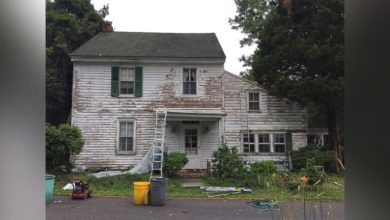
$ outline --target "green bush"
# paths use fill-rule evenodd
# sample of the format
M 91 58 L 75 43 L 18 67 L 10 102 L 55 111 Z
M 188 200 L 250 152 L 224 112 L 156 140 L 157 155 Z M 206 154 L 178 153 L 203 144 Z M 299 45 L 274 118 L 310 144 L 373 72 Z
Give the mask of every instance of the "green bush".
M 307 183 L 311 186 L 314 186 L 314 184 L 319 185 L 320 185 L 324 182 L 325 178 L 325 174 L 319 171 L 314 167 L 315 165 L 315 160 L 312 158 L 307 160 L 306 168 L 302 169 L 301 174 L 302 175 L 306 176 L 308 179 Z
M 229 179 L 238 179 L 246 177 L 248 172 L 247 171 L 244 167 L 244 163 L 238 154 L 238 150 L 235 148 L 230 148 L 226 145 L 223 145 L 219 147 L 217 151 L 213 152 L 212 167 L 212 176 L 217 177 Z
M 250 165 L 252 173 L 256 174 L 265 175 L 272 175 L 272 174 L 277 172 L 277 168 L 273 161 L 260 161 L 262 162 L 257 162 Z
M 295 171 L 299 171 L 304 168 L 306 168 L 307 160 L 313 159 L 314 161 L 314 165 L 323 166 L 325 167 L 327 163 L 329 163 L 331 159 L 332 151 L 324 149 L 319 149 L 314 146 L 310 145 L 309 145 L 297 150 L 291 151 L 290 153 L 293 169 Z
M 164 175 L 168 177 L 172 177 L 176 175 L 176 173 L 180 170 L 187 164 L 188 160 L 185 153 L 175 152 L 168 154 L 165 153 L 164 156 L 164 162 L 163 171 Z
M 57 127 L 47 124 L 46 127 L 46 170 L 54 172 L 63 171 L 69 172 L 74 166 L 74 162 L 72 158 L 80 153 L 84 144 L 81 132 L 79 128 L 66 124 L 62 124 Z

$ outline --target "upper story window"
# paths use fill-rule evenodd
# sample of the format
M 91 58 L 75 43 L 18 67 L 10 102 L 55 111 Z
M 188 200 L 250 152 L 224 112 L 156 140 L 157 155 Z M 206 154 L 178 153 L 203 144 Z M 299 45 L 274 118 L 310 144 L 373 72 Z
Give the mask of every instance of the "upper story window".
M 197 94 L 197 79 L 196 68 L 184 68 L 183 71 L 183 94 Z
M 249 92 L 248 95 L 248 110 L 253 111 L 259 111 L 260 109 L 260 93 L 258 92 Z
M 119 76 L 120 84 L 120 94 L 134 94 L 134 79 L 135 73 L 134 68 L 122 67 L 120 70 L 120 78 Z
M 135 131 L 134 127 L 134 122 L 132 121 L 120 121 L 119 124 L 118 146 L 118 153 L 133 153 L 134 151 L 134 146 L 135 140 L 134 135 Z

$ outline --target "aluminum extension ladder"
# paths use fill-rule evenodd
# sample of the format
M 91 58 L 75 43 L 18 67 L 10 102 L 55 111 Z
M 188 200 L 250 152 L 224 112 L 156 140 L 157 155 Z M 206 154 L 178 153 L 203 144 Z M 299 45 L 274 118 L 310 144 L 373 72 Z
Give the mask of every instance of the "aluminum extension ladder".
M 150 176 L 150 178 L 154 178 L 157 177 L 162 178 L 163 176 L 163 170 L 164 152 L 164 148 L 165 130 L 166 124 L 167 110 L 166 108 L 162 109 L 156 109 L 155 135 L 154 140 L 152 147 L 152 166 Z

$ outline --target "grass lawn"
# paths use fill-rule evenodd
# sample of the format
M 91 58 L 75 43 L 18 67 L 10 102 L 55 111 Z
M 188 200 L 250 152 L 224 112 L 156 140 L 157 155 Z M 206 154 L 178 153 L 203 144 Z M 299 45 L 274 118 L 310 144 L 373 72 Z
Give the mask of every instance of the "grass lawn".
M 149 174 L 137 175 L 133 175 L 127 174 L 110 177 L 100 178 L 89 177 L 87 173 L 79 173 L 77 174 L 70 174 L 56 175 L 54 191 L 54 195 L 70 195 L 70 191 L 61 189 L 69 182 L 69 178 L 77 176 L 82 178 L 88 181 L 93 191 L 93 196 L 133 196 L 133 182 L 140 181 L 148 181 Z M 254 199 L 271 199 L 279 201 L 292 200 L 302 200 L 304 194 L 302 189 L 300 192 L 281 188 L 270 184 L 269 187 L 253 187 L 251 193 L 239 194 L 234 194 L 217 197 L 220 198 L 231 198 Z M 326 201 L 344 201 L 344 180 L 343 176 L 337 175 L 328 175 L 324 183 L 314 191 L 305 191 L 305 198 Z M 169 178 L 168 183 L 168 197 L 208 198 L 204 191 L 203 191 L 198 188 L 184 188 L 180 186 L 184 178 Z M 224 186 L 241 187 L 243 186 L 229 185 L 226 181 L 204 178 L 205 185 L 214 186 Z M 342 184 L 341 186 L 333 183 L 335 182 Z M 219 181 L 220 184 L 216 185 Z

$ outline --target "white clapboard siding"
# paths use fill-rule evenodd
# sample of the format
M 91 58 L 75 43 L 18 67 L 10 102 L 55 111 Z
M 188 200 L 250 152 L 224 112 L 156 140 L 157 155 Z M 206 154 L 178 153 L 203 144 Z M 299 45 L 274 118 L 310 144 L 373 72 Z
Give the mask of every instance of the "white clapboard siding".
M 72 124 L 81 129 L 85 142 L 83 149 L 76 162 L 79 165 L 84 165 L 89 168 L 102 169 L 106 168 L 115 169 L 127 169 L 137 163 L 149 149 L 153 141 L 155 121 L 154 109 L 162 107 L 175 108 L 222 108 L 222 83 L 223 65 L 212 64 L 208 65 L 195 65 L 190 63 L 186 65 L 166 64 L 140 64 L 143 68 L 143 96 L 138 98 L 130 97 L 111 97 L 111 66 L 119 66 L 115 63 L 110 64 L 91 62 L 74 62 L 74 69 L 72 115 Z M 117 136 L 117 125 L 118 119 L 133 119 L 136 123 L 136 135 L 135 154 L 129 155 L 120 155 L 116 154 Z M 198 71 L 198 95 L 194 97 L 182 96 L 182 67 L 196 67 Z M 167 128 L 167 144 L 171 145 L 172 149 L 179 149 L 179 143 L 174 141 L 179 133 L 179 127 L 175 134 L 169 134 L 171 129 Z
M 213 152 L 217 150 L 221 143 L 219 136 L 219 121 L 203 121 L 201 130 L 202 132 L 202 143 L 201 150 L 202 154 L 201 163 L 201 168 L 206 170 L 207 166 L 207 161 L 211 161 Z M 208 127 L 210 131 L 206 132 L 205 131 L 206 127 Z
M 268 94 L 266 90 L 253 83 L 227 72 L 223 74 L 224 92 L 224 108 L 227 115 L 224 117 L 224 130 L 225 140 L 228 146 L 233 147 L 238 147 L 242 153 L 241 144 L 241 132 L 247 130 L 258 131 L 281 132 L 291 132 L 292 136 L 293 148 L 296 149 L 306 145 L 306 137 L 305 132 L 306 124 L 305 117 L 306 111 L 297 104 L 288 100 L 275 97 Z M 247 112 L 247 91 L 260 91 L 260 112 Z M 250 158 L 256 161 L 261 160 L 281 160 L 281 155 L 254 155 Z

